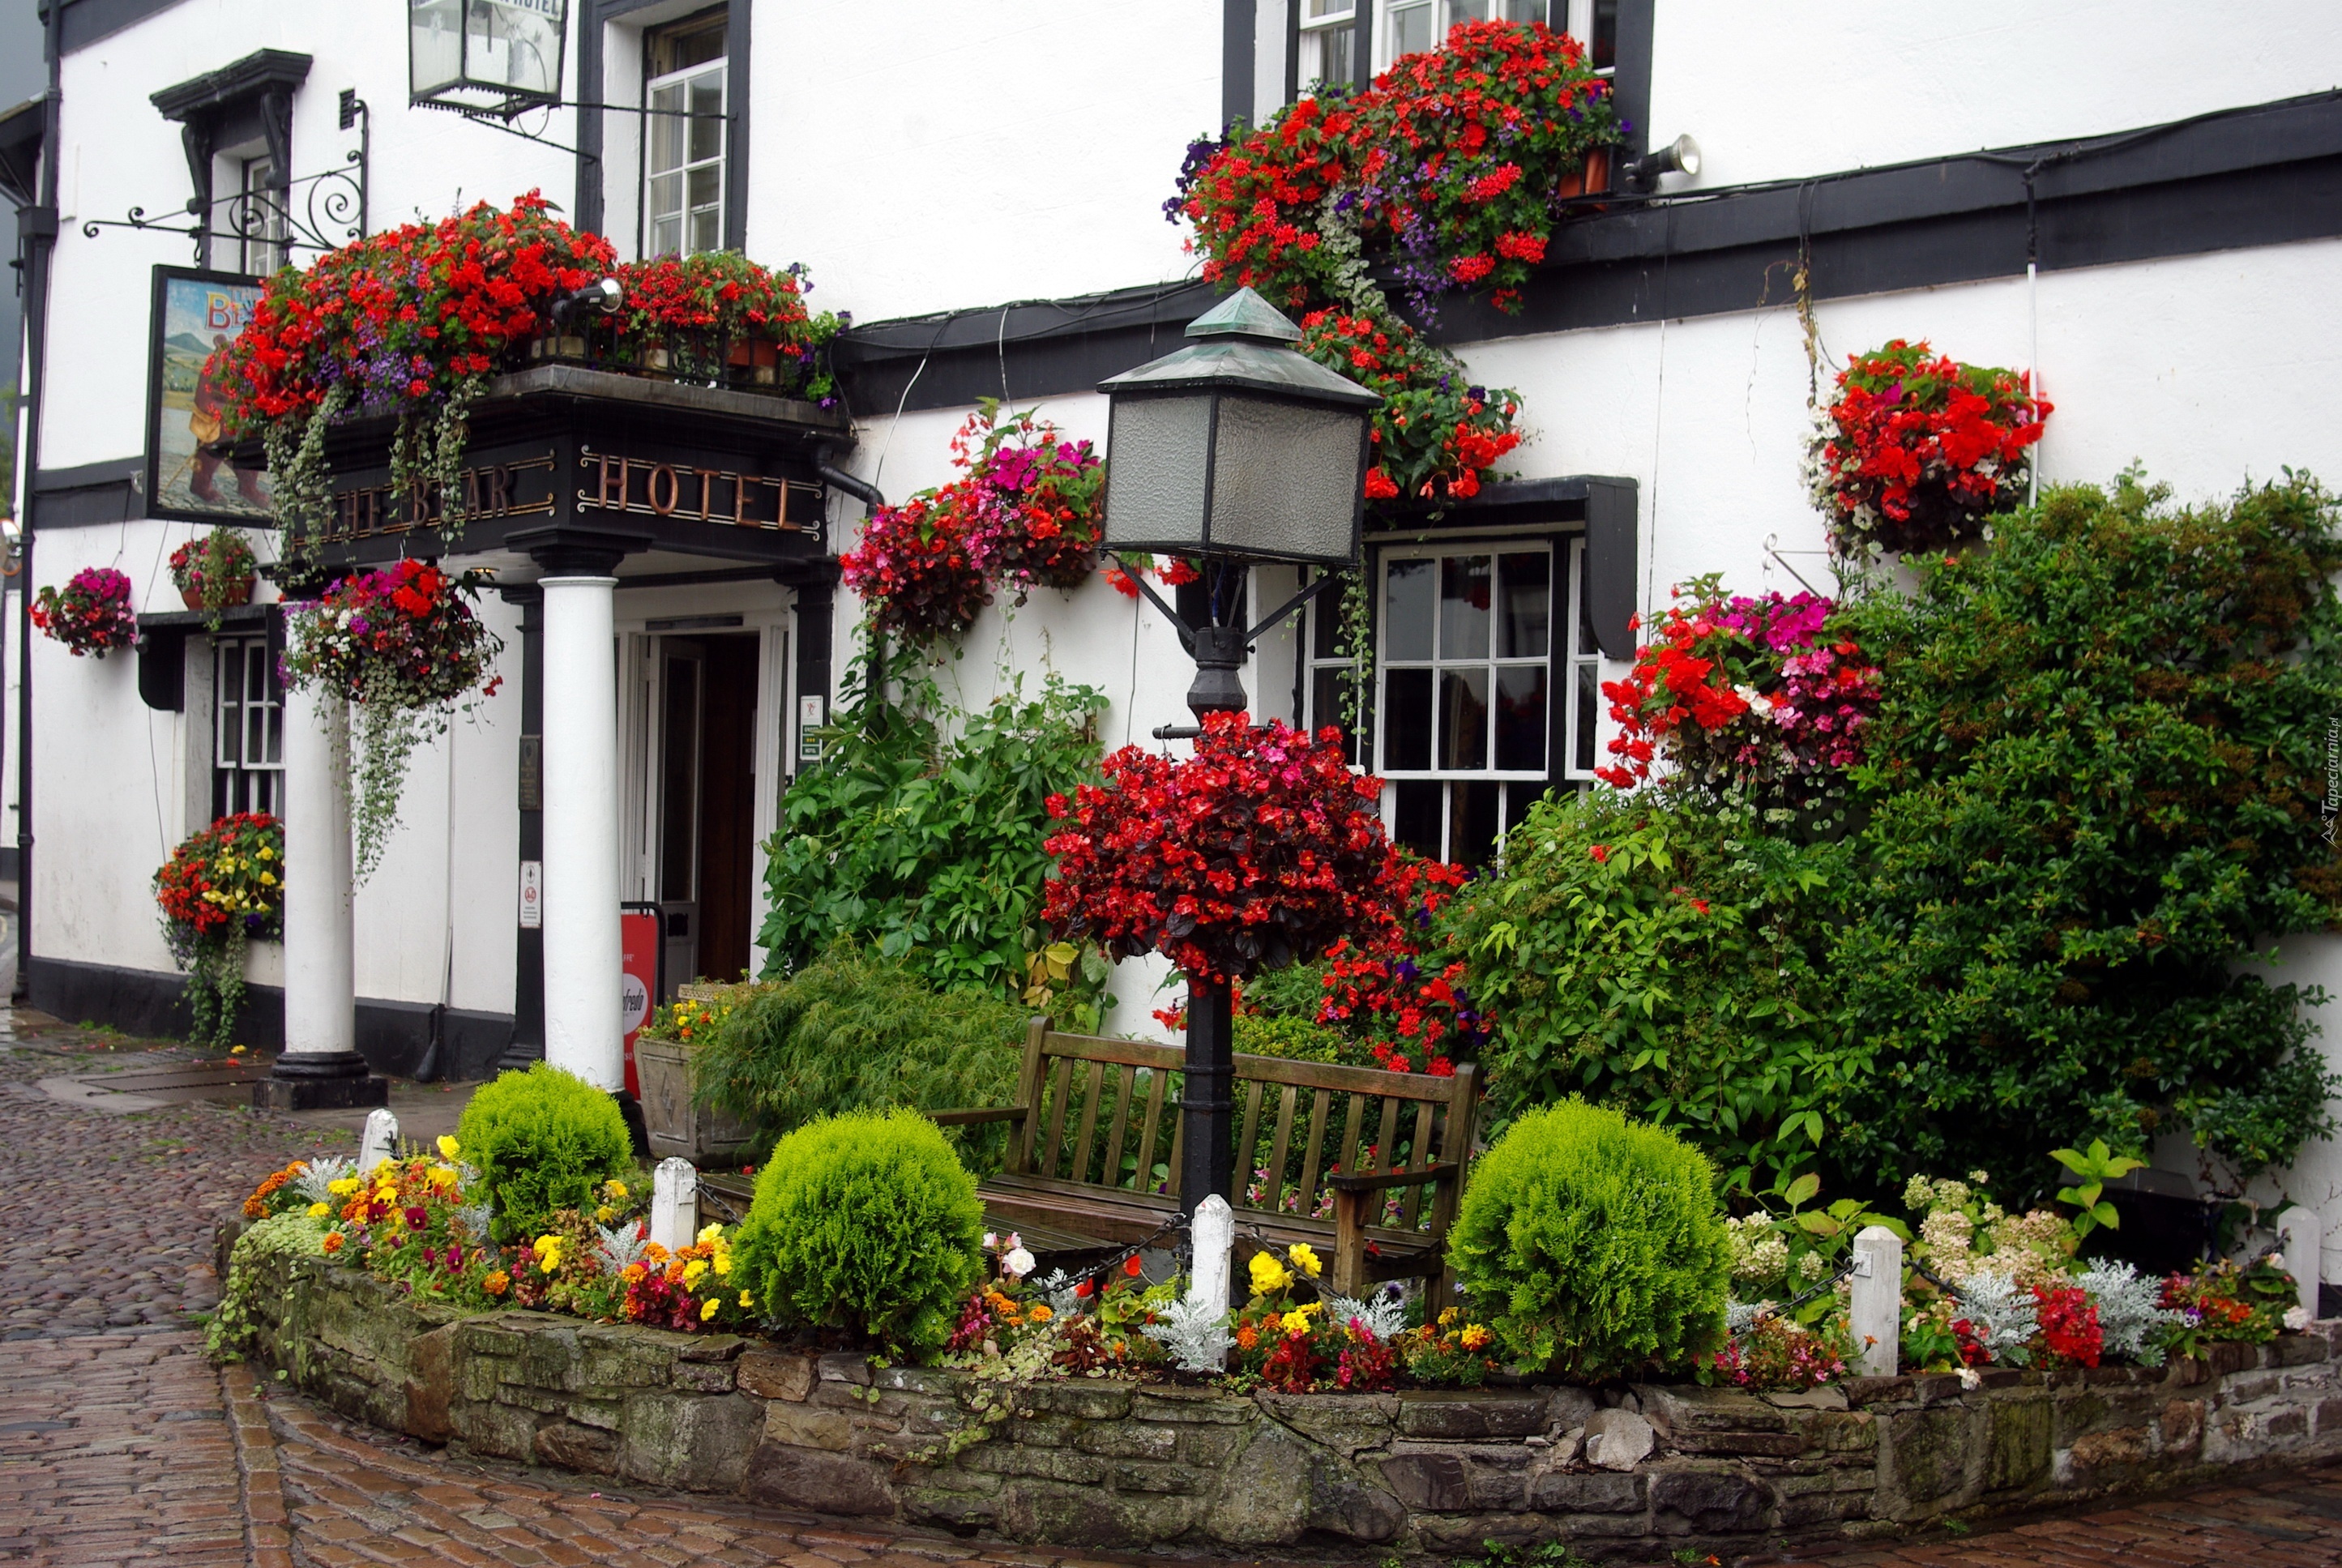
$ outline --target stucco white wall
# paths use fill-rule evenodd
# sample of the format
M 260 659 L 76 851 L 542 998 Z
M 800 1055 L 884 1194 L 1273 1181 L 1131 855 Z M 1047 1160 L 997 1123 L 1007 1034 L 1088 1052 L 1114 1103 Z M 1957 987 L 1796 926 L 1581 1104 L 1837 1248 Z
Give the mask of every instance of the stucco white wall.
M 975 8 L 948 0 L 898 0 L 878 8 L 857 0 L 809 0 L 756 13 L 749 251 L 763 259 L 807 263 L 826 307 L 850 309 L 861 319 L 1115 288 L 1186 275 L 1180 233 L 1160 215 L 1189 140 L 1219 126 L 1220 6 L 1212 0 L 1037 0 Z
M 1670 179 L 1668 188 L 1761 182 L 2045 140 L 2096 136 L 2203 113 L 2326 90 L 2342 80 L 2342 10 L 2322 0 L 1977 0 L 1957 6 L 1898 5 L 1757 7 L 1719 0 L 1664 0 L 1656 6 L 1649 135 L 1653 146 L 1690 132 L 1701 145 L 1705 165 L 1696 183 Z

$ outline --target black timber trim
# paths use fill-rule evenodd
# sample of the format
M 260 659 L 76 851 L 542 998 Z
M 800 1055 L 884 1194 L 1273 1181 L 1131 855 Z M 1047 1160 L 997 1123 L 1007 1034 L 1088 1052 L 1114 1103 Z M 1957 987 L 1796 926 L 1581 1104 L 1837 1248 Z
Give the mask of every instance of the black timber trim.
M 736 251 L 746 250 L 749 183 L 752 0 L 732 0 L 726 9 L 726 85 L 725 246 Z
M 2041 267 L 2052 271 L 2342 236 L 2342 92 L 2327 92 L 2101 137 L 2035 144 L 1786 182 L 1640 200 L 1609 197 L 1605 209 L 1562 224 L 1516 316 L 1474 298 L 1447 302 L 1430 335 L 1450 345 L 1786 305 L 1801 235 L 1811 247 L 1813 293 L 1827 299 L 2023 275 L 2027 261 L 2027 170 L 2033 167 Z M 861 325 L 842 335 L 833 352 L 857 416 L 967 404 L 985 395 L 1031 398 L 1081 391 L 1177 345 L 1185 325 L 1217 298 L 1210 285 L 1190 281 Z
M 1224 127 L 1240 120 L 1251 123 L 1255 116 L 1255 92 L 1256 0 L 1222 0 L 1222 121 Z
M 64 4 L 65 7 L 62 20 L 62 50 L 69 54 L 86 47 L 178 4 L 181 0 L 50 0 L 51 4 Z
M 149 100 L 165 119 L 183 123 L 255 101 L 273 89 L 289 93 L 304 85 L 314 60 L 306 54 L 263 48 L 217 69 L 152 93 Z
M 102 1024 L 137 1036 L 185 1038 L 192 1024 L 185 999 L 185 979 L 179 974 L 35 955 L 28 976 L 33 1005 L 67 1021 Z M 375 1073 L 410 1077 L 429 1045 L 435 1004 L 362 997 L 356 1001 L 356 1048 Z M 488 1076 L 514 1031 L 511 1015 L 467 1009 L 447 1008 L 443 1067 L 450 1080 L 475 1080 Z M 251 984 L 235 1021 L 234 1039 L 265 1051 L 283 1049 L 283 989 Z
M 1624 143 L 1620 150 L 1623 158 L 1632 158 L 1649 149 L 1653 134 L 1647 123 L 1650 109 L 1656 0 L 1619 0 L 1616 14 L 1612 85 L 1615 110 L 1623 123 Z
M 34 527 L 43 529 L 116 524 L 145 517 L 144 483 L 145 464 L 143 455 L 56 469 L 41 469 L 33 475 L 28 500 Z

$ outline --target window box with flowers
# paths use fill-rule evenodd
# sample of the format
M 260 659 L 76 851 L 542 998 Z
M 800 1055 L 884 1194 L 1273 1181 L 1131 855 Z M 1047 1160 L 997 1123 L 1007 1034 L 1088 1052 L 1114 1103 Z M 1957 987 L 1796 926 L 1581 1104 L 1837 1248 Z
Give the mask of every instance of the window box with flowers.
M 255 554 L 241 531 L 217 525 L 205 534 L 176 548 L 168 559 L 172 579 L 188 610 L 205 613 L 209 628 L 216 633 L 220 625 L 219 612 L 250 603 L 259 568 Z
M 155 874 L 153 885 L 173 958 L 188 975 L 186 996 L 191 1014 L 191 1039 L 220 1045 L 229 1044 L 244 994 L 246 950 L 252 940 L 275 940 L 280 934 L 285 869 L 283 827 L 276 818 L 262 812 L 223 816 L 180 844 Z

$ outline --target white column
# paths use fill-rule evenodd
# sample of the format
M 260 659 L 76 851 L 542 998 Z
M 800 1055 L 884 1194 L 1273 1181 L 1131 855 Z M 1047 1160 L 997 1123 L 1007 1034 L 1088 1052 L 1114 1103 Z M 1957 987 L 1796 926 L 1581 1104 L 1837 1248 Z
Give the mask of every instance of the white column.
M 2319 1317 L 2319 1288 L 2324 1235 L 2323 1219 L 2315 1209 L 2296 1203 L 2276 1217 L 2280 1250 L 2297 1283 L 2297 1302 L 2312 1320 Z
M 1862 1376 L 1888 1377 L 1898 1373 L 1903 1246 L 1900 1238 L 1882 1225 L 1871 1225 L 1859 1232 L 1853 1244 L 1855 1271 L 1850 1282 L 1849 1326 L 1857 1354 L 1857 1373 Z
M 621 955 L 618 874 L 618 761 L 614 645 L 614 576 L 544 577 L 543 795 L 544 799 L 544 962 L 546 1061 L 613 1093 L 623 1087 Z
M 311 690 L 293 690 L 285 699 L 285 813 L 287 873 L 283 914 L 285 974 L 285 1056 L 349 1056 L 355 1053 L 353 855 L 347 782 L 349 764 L 349 713 L 347 704 Z
M 1225 1198 L 1211 1193 L 1199 1203 L 1191 1222 L 1193 1260 L 1187 1300 L 1197 1309 L 1218 1313 L 1225 1312 L 1229 1305 L 1234 1223 L 1232 1209 Z
M 650 1241 L 674 1253 L 691 1244 L 698 1229 L 696 1166 L 677 1156 L 661 1160 L 655 1168 L 653 1193 L 649 1211 Z
M 364 1126 L 356 1170 L 361 1176 L 370 1174 L 377 1165 L 396 1156 L 399 1134 L 395 1115 L 386 1108 L 376 1108 L 368 1112 Z

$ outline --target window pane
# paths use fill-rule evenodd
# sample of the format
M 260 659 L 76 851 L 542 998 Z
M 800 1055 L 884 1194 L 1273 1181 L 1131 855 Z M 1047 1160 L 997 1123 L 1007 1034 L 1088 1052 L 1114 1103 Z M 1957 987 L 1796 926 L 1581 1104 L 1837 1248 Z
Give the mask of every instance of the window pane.
M 1548 0 L 1510 0 L 1509 12 L 1510 19 L 1516 22 L 1550 25 L 1550 10 Z
M 1485 668 L 1448 669 L 1441 672 L 1439 766 L 1445 769 L 1484 769 L 1488 766 L 1487 700 L 1488 672 Z
M 1390 669 L 1385 674 L 1385 699 L 1380 711 L 1385 733 L 1384 767 L 1395 771 L 1425 771 L 1432 765 L 1432 703 L 1433 672 L 1428 669 Z
M 1355 80 L 1357 74 L 1354 68 L 1356 31 L 1354 26 L 1338 26 L 1303 34 L 1298 79 L 1305 87 L 1312 83 L 1346 84 Z
M 1434 859 L 1443 858 L 1443 800 L 1446 786 L 1435 781 L 1397 781 L 1394 785 L 1395 796 L 1392 837 L 1400 845 Z
M 283 761 L 282 708 L 273 704 L 265 709 L 264 738 L 260 759 L 272 765 L 281 765 Z
M 1307 15 L 1314 18 L 1352 15 L 1353 0 L 1308 0 Z
M 1578 664 L 1576 672 L 1577 703 L 1575 742 L 1576 765 L 1579 771 L 1590 773 L 1596 765 L 1598 688 L 1597 666 L 1590 661 Z
M 1616 65 L 1616 38 L 1619 5 L 1617 0 L 1593 0 L 1592 38 L 1588 42 L 1589 63 L 1597 71 L 1613 69 Z
M 1389 662 L 1428 660 L 1432 654 L 1433 586 L 1436 563 L 1430 558 L 1395 560 L 1389 563 L 1382 631 L 1383 658 Z
M 1388 14 L 1392 28 L 1391 53 L 1393 56 L 1425 51 L 1434 45 L 1434 6 L 1428 3 L 1395 8 Z
M 1311 702 L 1308 721 L 1313 732 L 1330 726 L 1344 727 L 1345 691 L 1342 680 L 1345 666 L 1331 666 L 1316 669 L 1312 675 Z
M 654 90 L 649 107 L 659 112 L 647 116 L 650 122 L 650 150 L 649 167 L 655 172 L 672 170 L 683 162 L 682 152 L 685 143 L 685 122 L 676 116 L 685 107 L 683 85 L 677 83 Z
M 1467 781 L 1450 784 L 1449 850 L 1446 858 L 1456 864 L 1470 866 L 1483 865 L 1492 857 L 1498 833 L 1497 815 L 1502 785 L 1494 781 Z
M 654 255 L 672 255 L 679 251 L 681 244 L 681 222 L 678 217 L 661 217 L 652 225 L 649 252 Z
M 1547 666 L 1522 665 L 1498 669 L 1496 743 L 1497 770 L 1540 773 L 1548 767 L 1546 748 L 1548 695 Z
M 1441 657 L 1485 659 L 1488 656 L 1491 597 L 1491 558 L 1486 556 L 1442 557 L 1439 650 Z
M 655 219 L 670 218 L 680 211 L 683 204 L 683 180 L 681 175 L 670 174 L 656 176 L 650 182 L 650 209 Z
M 1546 551 L 1506 554 L 1499 562 L 1504 606 L 1496 656 L 1503 658 L 1545 657 L 1548 654 L 1551 555 Z
M 1583 548 L 1575 554 L 1574 566 L 1577 574 L 1578 622 L 1575 654 L 1591 658 L 1598 652 L 1599 645 L 1594 629 Z
M 1489 0 L 1448 0 L 1448 23 L 1450 26 L 1467 20 L 1486 21 L 1489 15 Z
M 688 122 L 690 129 L 690 156 L 693 162 L 720 156 L 723 145 L 724 91 L 721 75 L 712 74 L 691 82 L 690 106 L 694 118 Z
M 710 207 L 719 203 L 721 189 L 721 165 L 708 165 L 696 167 L 690 170 L 688 177 L 688 205 L 696 211 Z
M 1318 659 L 1331 659 L 1344 656 L 1340 644 L 1340 628 L 1347 584 L 1337 584 L 1323 590 L 1308 605 L 1306 611 L 1310 624 L 1312 656 Z
M 689 248 L 694 253 L 721 250 L 721 211 L 716 207 L 695 212 L 691 225 L 692 241 Z

